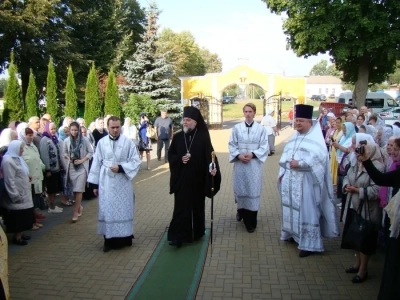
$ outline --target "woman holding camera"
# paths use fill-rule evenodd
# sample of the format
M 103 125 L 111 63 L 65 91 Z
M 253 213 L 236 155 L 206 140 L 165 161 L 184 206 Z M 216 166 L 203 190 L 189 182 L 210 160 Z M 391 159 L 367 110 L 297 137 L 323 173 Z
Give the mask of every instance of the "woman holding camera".
M 361 161 L 366 170 L 373 181 L 380 185 L 393 188 L 392 195 L 395 195 L 389 202 L 385 209 L 389 217 L 385 219 L 385 226 L 390 228 L 390 236 L 386 243 L 386 254 L 384 268 L 381 281 L 381 284 L 378 296 L 378 300 L 396 300 L 400 299 L 400 255 L 400 222 L 399 218 L 400 214 L 400 179 L 400 138 L 395 138 L 391 158 L 396 164 L 398 168 L 383 174 L 379 169 L 375 167 L 373 163 L 370 159 L 369 149 L 367 148 L 364 153 L 358 155 L 358 160 Z
M 143 156 L 143 152 L 145 151 L 146 152 L 147 170 L 151 170 L 150 167 L 150 152 L 152 149 L 151 140 L 147 135 L 147 128 L 149 124 L 149 120 L 147 117 L 146 113 L 141 112 L 140 117 L 140 128 L 139 132 L 140 132 L 139 136 L 140 140 L 139 145 L 140 158 L 144 157 Z
M 373 165 L 380 171 L 384 170 L 384 166 L 382 157 L 379 148 L 375 143 L 371 136 L 361 133 L 357 133 L 352 139 L 352 148 L 356 152 L 351 154 L 350 163 L 350 167 L 343 181 L 343 193 L 347 193 L 347 201 L 349 201 L 349 207 L 353 208 L 356 212 L 360 213 L 363 219 L 379 226 L 382 219 L 382 209 L 380 208 L 378 196 L 379 187 L 376 183 L 372 181 L 367 172 L 365 172 L 363 165 L 357 160 L 356 153 L 363 152 L 360 150 L 368 149 L 369 154 L 369 158 Z M 350 268 L 346 269 L 346 273 L 356 273 L 352 280 L 353 283 L 363 283 L 368 277 L 368 264 L 370 256 L 376 252 L 377 244 L 378 230 L 376 230 L 363 241 L 363 245 L 360 249 L 356 249 L 356 261 Z M 351 224 L 353 214 L 348 209 L 343 232 L 343 241 Z M 367 144 L 361 147 L 365 140 Z
M 63 150 L 66 167 L 66 179 L 71 184 L 75 200 L 75 207 L 72 219 L 72 222 L 76 222 L 82 214 L 83 207 L 81 205 L 82 195 L 85 190 L 86 183 L 89 170 L 89 161 L 93 155 L 93 148 L 89 141 L 86 137 L 82 136 L 79 124 L 76 122 L 72 122 L 69 127 L 70 129 L 70 136 L 64 141 Z

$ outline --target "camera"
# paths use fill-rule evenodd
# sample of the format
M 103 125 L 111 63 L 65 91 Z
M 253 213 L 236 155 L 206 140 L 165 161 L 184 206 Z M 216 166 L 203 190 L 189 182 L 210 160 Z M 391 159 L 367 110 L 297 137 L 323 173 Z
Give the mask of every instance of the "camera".
M 365 149 L 364 146 L 367 145 L 367 141 L 360 141 L 360 147 L 358 147 L 355 149 L 355 153 L 362 155 L 365 153 Z

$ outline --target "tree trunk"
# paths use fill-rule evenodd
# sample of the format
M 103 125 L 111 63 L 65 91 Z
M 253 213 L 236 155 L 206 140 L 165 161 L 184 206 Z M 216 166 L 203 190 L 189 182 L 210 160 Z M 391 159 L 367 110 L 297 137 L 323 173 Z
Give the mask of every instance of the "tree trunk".
M 361 57 L 359 61 L 358 74 L 353 93 L 353 105 L 357 107 L 360 110 L 361 107 L 365 105 L 365 101 L 368 90 L 369 76 L 369 61 L 368 57 L 365 55 Z

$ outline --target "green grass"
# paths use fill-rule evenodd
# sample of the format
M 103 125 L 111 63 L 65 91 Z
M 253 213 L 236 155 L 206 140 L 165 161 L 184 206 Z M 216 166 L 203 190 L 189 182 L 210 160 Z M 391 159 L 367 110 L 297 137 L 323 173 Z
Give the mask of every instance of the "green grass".
M 235 104 L 223 104 L 223 118 L 243 118 L 243 114 L 242 110 L 244 105 L 249 102 L 250 102 L 256 105 L 257 115 L 263 114 L 263 101 L 258 99 L 253 100 L 237 100 Z M 293 101 L 282 101 L 281 109 L 282 113 L 282 119 L 286 121 L 288 117 L 288 113 L 293 106 Z M 305 104 L 311 105 L 318 108 L 321 103 L 322 102 L 316 101 L 307 100 Z

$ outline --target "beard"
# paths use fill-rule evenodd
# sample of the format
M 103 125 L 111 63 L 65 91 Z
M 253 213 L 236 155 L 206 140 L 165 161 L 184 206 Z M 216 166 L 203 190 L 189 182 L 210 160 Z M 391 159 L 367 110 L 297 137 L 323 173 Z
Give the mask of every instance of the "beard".
M 188 127 L 183 127 L 183 130 L 185 134 L 186 134 L 190 133 L 193 129 Z

